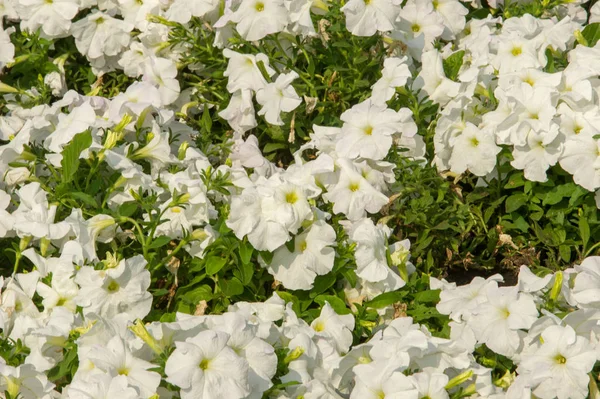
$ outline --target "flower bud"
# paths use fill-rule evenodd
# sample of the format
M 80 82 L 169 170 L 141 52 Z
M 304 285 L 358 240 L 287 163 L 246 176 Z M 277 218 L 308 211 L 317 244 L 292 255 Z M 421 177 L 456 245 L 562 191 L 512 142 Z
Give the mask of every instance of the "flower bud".
M 178 159 L 180 160 L 184 160 L 186 155 L 187 150 L 189 147 L 189 143 L 186 141 L 184 141 L 180 146 L 178 150 Z
M 301 347 L 297 347 L 289 353 L 284 359 L 284 363 L 287 364 L 299 358 L 305 351 L 305 349 Z
M 585 38 L 580 30 L 576 30 L 574 33 L 575 38 L 578 43 L 585 46 L 589 46 L 589 44 L 586 38 Z
M 561 291 L 563 279 L 563 274 L 560 270 L 555 273 L 555 280 L 550 292 L 550 298 L 553 302 L 556 301 Z
M 22 237 L 19 243 L 19 251 L 24 251 L 28 246 L 32 239 L 32 236 L 24 236 L 26 237 Z
M 462 384 L 468 380 L 473 376 L 473 372 L 472 370 L 468 370 L 464 372 L 451 379 L 445 387 L 446 390 L 449 390 L 461 384 Z
M 156 340 L 147 330 L 141 319 L 137 319 L 134 324 L 134 325 L 129 327 L 130 330 L 145 343 L 158 355 L 161 355 L 163 352 L 163 348 Z

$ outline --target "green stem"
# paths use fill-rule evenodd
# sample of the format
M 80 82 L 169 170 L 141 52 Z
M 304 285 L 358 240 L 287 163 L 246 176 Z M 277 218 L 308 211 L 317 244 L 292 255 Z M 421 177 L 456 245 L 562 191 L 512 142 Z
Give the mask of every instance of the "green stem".
M 148 244 L 141 227 L 137 221 L 129 217 L 126 217 L 122 216 L 117 219 L 121 223 L 127 222 L 132 223 L 138 232 L 139 236 L 138 238 L 140 242 L 142 245 L 142 250 L 144 258 L 147 258 L 148 252 L 147 244 L 148 246 Z
M 600 242 L 598 242 L 588 249 L 585 253 L 584 258 L 590 255 L 594 249 L 600 247 Z
M 190 241 L 186 238 L 183 238 L 173 251 L 161 260 L 153 269 L 153 271 L 155 270 L 162 265 L 168 264 L 169 261 Z
M 14 266 L 13 275 L 14 277 L 17 273 L 20 261 L 21 257 L 22 259 L 22 254 L 20 251 L 15 253 L 16 255 L 15 263 Z

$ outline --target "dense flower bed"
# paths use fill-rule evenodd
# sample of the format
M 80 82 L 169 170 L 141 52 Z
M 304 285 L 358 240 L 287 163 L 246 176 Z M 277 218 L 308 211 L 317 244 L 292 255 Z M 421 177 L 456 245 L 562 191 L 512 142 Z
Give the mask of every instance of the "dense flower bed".
M 600 2 L 572 0 L 497 1 L 421 0 L 0 0 L 0 259 L 2 267 L 0 314 L 0 398 L 272 398 L 323 399 L 598 398 L 600 311 L 600 223 L 596 217 L 600 201 Z

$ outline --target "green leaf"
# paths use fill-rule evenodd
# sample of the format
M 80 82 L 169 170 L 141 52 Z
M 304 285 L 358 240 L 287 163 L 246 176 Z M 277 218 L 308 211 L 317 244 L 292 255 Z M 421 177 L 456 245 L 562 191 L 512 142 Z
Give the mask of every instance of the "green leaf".
M 324 307 L 325 302 L 327 301 L 336 313 L 342 315 L 352 313 L 346 306 L 343 300 L 336 296 L 330 295 L 318 295 L 314 301 Z
M 229 297 L 242 294 L 244 290 L 244 286 L 241 281 L 234 277 L 229 280 L 225 280 L 223 279 L 219 280 L 219 286 L 224 294 Z
M 92 207 L 98 207 L 97 200 L 96 202 L 95 198 L 90 195 L 83 192 L 72 192 L 68 193 L 68 195 L 73 198 L 79 200 L 87 205 L 88 205 Z
M 511 213 L 515 211 L 527 203 L 528 199 L 528 195 L 521 193 L 517 193 L 519 194 L 514 194 L 510 196 L 506 199 L 505 208 L 507 213 Z
M 268 153 L 276 151 L 280 149 L 288 148 L 286 147 L 288 146 L 284 143 L 270 142 L 265 145 L 263 151 L 264 153 Z
M 600 23 L 593 23 L 586 26 L 581 33 L 587 42 L 587 47 L 594 47 L 600 38 Z
M 559 252 L 561 259 L 565 262 L 570 262 L 571 254 L 571 250 L 569 245 L 560 245 L 559 248 Z
M 419 292 L 415 294 L 414 298 L 415 302 L 426 303 L 437 303 L 440 299 L 440 290 L 438 289 L 436 290 L 428 290 Z
M 126 202 L 119 206 L 118 211 L 118 215 L 125 217 L 128 217 L 134 214 L 136 210 L 140 209 L 139 208 L 138 204 L 134 202 Z
M 162 247 L 169 243 L 171 240 L 171 238 L 167 236 L 160 236 L 155 238 L 154 238 L 150 245 L 147 247 L 150 249 L 154 249 Z
M 55 367 L 48 371 L 47 376 L 50 381 L 55 381 L 69 374 L 72 370 L 77 368 L 78 364 L 77 345 L 73 345 L 69 347 L 60 363 L 55 366 Z
M 544 72 L 553 73 L 556 71 L 554 57 L 551 50 L 549 49 L 550 48 L 546 49 L 545 54 L 547 59 L 547 63 L 544 69 L 546 71 Z
M 207 133 L 210 133 L 212 129 L 212 119 L 210 115 L 210 113 L 207 106 L 205 106 L 203 112 L 201 123 Z
M 583 216 L 579 218 L 579 224 L 578 222 L 580 234 L 582 241 L 582 245 L 584 249 L 586 248 L 590 238 L 590 229 L 588 221 L 583 217 Z
M 254 275 L 254 266 L 250 263 L 245 263 L 241 262 L 243 263 L 237 265 L 237 269 L 235 270 L 234 271 L 234 275 L 239 278 L 240 281 L 245 285 L 247 285 L 251 283 L 253 275 Z
M 337 278 L 335 273 L 329 273 L 324 275 L 316 277 L 313 287 L 310 291 L 309 296 L 312 298 L 324 292 L 329 288 L 336 282 Z
M 75 135 L 70 143 L 66 146 L 64 148 L 62 152 L 63 159 L 61 160 L 62 172 L 62 182 L 71 182 L 77 171 L 79 166 L 79 157 L 82 151 L 90 147 L 92 140 L 91 130 L 86 130 L 86 131 Z
M 241 241 L 239 247 L 239 253 L 241 261 L 245 264 L 247 264 L 250 262 L 254 249 L 249 243 L 245 241 Z
M 390 292 L 387 292 L 379 295 L 374 298 L 370 301 L 364 303 L 364 306 L 377 309 L 385 307 L 393 304 L 402 301 L 406 293 L 402 291 L 394 291 Z
M 545 195 L 543 201 L 543 205 L 554 205 L 560 202 L 565 197 L 570 197 L 576 189 L 576 185 L 573 183 L 568 183 L 566 184 L 560 185 L 553 188 Z
M 524 185 L 525 184 L 525 180 L 523 172 L 519 172 L 511 175 L 508 182 L 505 184 L 504 188 L 508 189 L 520 187 Z
M 195 305 L 202 300 L 210 301 L 214 296 L 212 289 L 209 285 L 205 284 L 195 288 L 191 291 L 186 293 L 184 296 L 185 299 Z
M 228 259 L 217 256 L 211 255 L 206 258 L 206 273 L 209 275 L 213 275 L 219 272 L 225 265 Z
M 457 81 L 458 74 L 461 67 L 463 63 L 463 59 L 465 52 L 463 49 L 453 54 L 443 61 L 443 67 L 445 75 L 450 79 L 454 81 Z

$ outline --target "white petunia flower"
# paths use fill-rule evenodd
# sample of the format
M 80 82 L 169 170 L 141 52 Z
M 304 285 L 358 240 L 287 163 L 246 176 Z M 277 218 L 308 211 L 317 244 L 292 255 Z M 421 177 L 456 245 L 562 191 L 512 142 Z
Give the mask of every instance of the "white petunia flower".
M 522 344 L 522 330 L 529 329 L 539 316 L 532 297 L 525 293 L 519 293 L 516 287 L 499 287 L 495 284 L 489 284 L 485 289 L 487 301 L 474 310 L 475 317 L 468 322 L 474 330 L 478 341 L 482 343 L 495 352 L 508 357 L 512 357 L 516 354 Z
M 496 145 L 493 132 L 485 129 L 480 129 L 468 121 L 466 126 L 460 135 L 454 139 L 454 143 L 449 163 L 451 171 L 458 174 L 464 173 L 467 170 L 478 176 L 484 176 L 493 171 L 497 162 L 496 155 L 502 151 L 500 147 Z
M 308 290 L 312 288 L 315 276 L 326 274 L 332 270 L 334 263 L 335 251 L 332 247 L 335 243 L 336 236 L 333 228 L 324 221 L 318 220 L 312 224 L 310 228 L 295 237 L 294 251 L 290 252 L 285 244 L 276 250 L 273 257 L 267 268 L 269 272 L 288 289 L 297 289 Z
M 375 160 L 381 160 L 388 154 L 393 142 L 392 136 L 402 131 L 404 119 L 403 114 L 390 109 L 385 105 L 377 105 L 372 99 L 368 99 L 363 102 L 354 106 L 342 114 L 340 118 L 344 123 L 342 129 L 339 140 L 336 145 L 336 150 L 340 157 L 348 158 L 352 159 L 360 157 Z
M 541 338 L 536 345 L 536 349 L 533 353 L 524 356 L 517 370 L 518 374 L 524 374 L 529 376 L 535 387 L 531 392 L 537 397 L 543 399 L 557 398 L 562 399 L 584 399 L 588 393 L 587 387 L 589 380 L 588 374 L 598 358 L 588 339 L 577 335 L 571 326 L 548 326 L 541 334 Z
M 237 23 L 236 29 L 245 40 L 252 41 L 256 41 L 261 39 L 270 34 L 277 33 L 283 31 L 288 21 L 288 14 L 283 0 L 247 0 L 241 2 L 240 6 L 231 16 L 231 21 Z
M 167 361 L 165 368 L 168 382 L 181 388 L 181 399 L 188 399 L 210 397 L 220 397 L 234 399 L 241 399 L 250 394 L 251 389 L 248 383 L 248 362 L 243 358 L 237 355 L 227 344 L 230 337 L 226 332 L 206 330 L 193 337 L 189 338 L 184 342 L 175 342 L 176 348 Z
M 107 14 L 97 11 L 74 23 L 71 30 L 78 50 L 91 59 L 95 59 L 105 56 L 116 56 L 127 47 L 130 41 L 130 33 L 133 29 L 133 25 L 118 19 L 114 18 Z
M 80 269 L 75 277 L 75 281 L 81 288 L 75 302 L 84 308 L 84 314 L 96 313 L 104 317 L 112 317 L 119 313 L 126 313 L 132 319 L 145 317 L 149 313 L 152 302 L 152 296 L 147 290 L 150 284 L 150 273 L 146 268 L 146 261 L 139 255 L 132 258 L 120 261 L 116 267 L 108 270 L 95 270 L 89 266 L 85 266 Z
M 391 0 L 371 0 L 367 1 L 361 0 L 350 0 L 340 9 L 346 15 L 346 27 L 353 35 L 360 36 L 373 36 L 377 31 L 384 32 L 390 31 L 394 29 L 394 23 L 399 11 L 399 7 Z
M 39 28 L 41 28 L 42 33 L 51 38 L 63 37 L 67 35 L 71 26 L 71 21 L 75 16 L 79 10 L 79 0 L 20 0 L 17 4 L 18 15 L 22 18 L 21 25 L 21 29 L 34 32 Z
M 160 374 L 149 370 L 155 367 L 155 365 L 147 361 L 137 357 L 129 348 L 127 343 L 122 337 L 116 336 L 109 340 L 106 345 L 93 345 L 85 358 L 94 364 L 95 368 L 109 374 L 125 376 L 129 386 L 135 388 L 139 396 L 146 398 L 152 396 L 156 391 L 161 380 Z
M 328 192 L 323 195 L 324 200 L 334 203 L 333 210 L 336 213 L 343 213 L 349 220 L 354 221 L 365 217 L 367 213 L 375 213 L 388 203 L 388 198 L 372 186 L 357 170 L 356 166 L 349 159 L 339 159 L 337 162 L 340 171 L 339 179 L 337 183 L 328 189 Z
M 297 72 L 293 71 L 287 74 L 283 74 L 279 75 L 274 83 L 268 83 L 265 87 L 258 90 L 256 94 L 256 99 L 259 104 L 262 105 L 262 109 L 257 113 L 264 116 L 268 123 L 275 125 L 283 125 L 280 115 L 281 112 L 291 112 L 300 105 L 302 101 L 291 84 L 298 76 Z
M 412 75 L 408 67 L 406 57 L 391 57 L 384 60 L 384 67 L 382 71 L 382 76 L 372 87 L 372 101 L 377 104 L 383 104 L 392 98 L 396 92 L 396 88 L 404 86 Z

